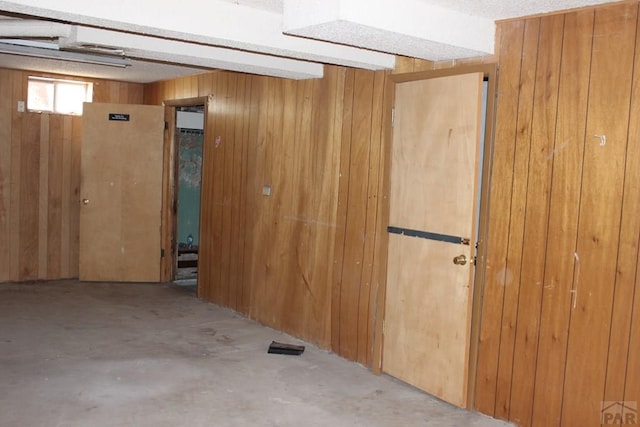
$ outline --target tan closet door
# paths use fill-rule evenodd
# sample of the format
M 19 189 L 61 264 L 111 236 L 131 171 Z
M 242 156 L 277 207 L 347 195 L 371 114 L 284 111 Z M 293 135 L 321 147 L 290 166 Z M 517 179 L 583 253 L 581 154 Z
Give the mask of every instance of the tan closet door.
M 476 202 L 482 109 L 482 73 L 473 73 L 397 84 L 392 150 L 388 267 L 383 350 L 383 368 L 385 372 L 455 405 L 463 407 L 467 405 L 467 394 L 473 266 L 470 262 L 474 255 Z
M 164 106 L 153 106 L 90 103 L 84 105 L 81 168 L 80 256 L 79 265 L 80 280 L 89 281 L 158 282 L 160 278 L 160 265 L 161 251 L 160 238 L 163 154 Z

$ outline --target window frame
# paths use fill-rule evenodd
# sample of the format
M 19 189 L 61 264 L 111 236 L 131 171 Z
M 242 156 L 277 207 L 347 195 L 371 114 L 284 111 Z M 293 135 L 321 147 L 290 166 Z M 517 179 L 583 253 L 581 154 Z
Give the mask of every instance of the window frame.
M 26 111 L 34 113 L 61 114 L 64 115 L 82 115 L 82 103 L 87 102 L 92 102 L 93 96 L 93 83 L 88 81 L 67 79 L 29 75 L 27 79 L 27 100 Z M 60 109 L 59 94 L 61 85 L 70 85 L 83 87 L 84 98 L 80 104 L 80 108 L 79 111 L 71 111 Z M 51 109 L 32 108 L 30 106 L 32 103 L 31 98 L 31 82 L 44 83 L 52 84 L 53 90 L 50 101 Z

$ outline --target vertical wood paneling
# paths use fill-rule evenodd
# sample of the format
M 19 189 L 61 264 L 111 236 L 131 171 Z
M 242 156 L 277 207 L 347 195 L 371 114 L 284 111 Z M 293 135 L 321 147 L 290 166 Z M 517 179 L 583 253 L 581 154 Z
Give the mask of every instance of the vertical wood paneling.
M 170 80 L 165 82 L 164 81 L 164 86 L 165 92 L 163 97 L 161 98 L 166 99 L 176 99 L 185 98 L 183 97 L 178 96 L 176 88 L 177 84 L 176 80 Z
M 513 161 L 515 153 L 516 124 L 521 64 L 521 55 L 524 37 L 524 21 L 513 21 L 502 26 L 499 48 L 503 57 L 501 64 L 501 76 L 498 82 L 498 93 L 496 119 L 496 134 L 493 152 L 493 162 L 490 194 L 491 210 L 501 212 L 509 212 L 511 208 L 511 197 L 513 185 Z M 495 411 L 496 399 L 498 363 L 501 345 L 501 334 L 502 310 L 507 277 L 506 262 L 509 232 L 509 222 L 503 215 L 489 215 L 490 240 L 487 249 L 486 276 L 478 357 L 476 401 L 475 406 L 482 412 L 493 415 Z
M 69 200 L 70 208 L 68 224 L 69 224 L 69 277 L 78 277 L 79 273 L 79 217 L 81 174 L 81 154 L 82 132 L 82 117 L 72 117 L 71 144 L 71 186 L 69 194 Z
M 292 154 L 289 147 L 285 148 L 284 141 L 290 143 L 291 124 L 285 126 L 285 117 L 292 119 L 291 111 L 296 107 L 292 103 L 292 83 L 279 78 L 269 83 L 271 87 L 268 123 L 267 148 L 265 158 L 266 166 L 265 183 L 271 184 L 271 195 L 267 198 L 266 223 L 262 231 L 267 240 L 273 243 L 272 249 L 267 252 L 264 265 L 265 278 L 262 295 L 267 304 L 260 310 L 266 322 L 271 325 L 282 325 L 282 329 L 298 333 L 302 326 L 298 318 L 293 330 L 291 323 L 295 322 L 304 301 L 300 300 L 298 306 L 289 306 L 285 302 L 290 302 L 292 293 L 298 294 L 296 279 L 289 266 L 296 247 L 296 241 L 292 239 L 282 216 L 290 214 L 290 207 L 286 202 L 295 184 L 288 178 L 291 171 L 290 161 Z M 289 308 L 288 312 L 283 312 L 286 308 Z
M 0 76 L 0 173 L 0 281 L 24 281 L 38 279 L 42 280 L 77 277 L 78 251 L 78 202 L 80 175 L 80 164 L 79 160 L 81 117 L 76 117 L 53 114 L 19 113 L 15 107 L 18 101 L 26 101 L 27 79 L 30 74 L 43 75 L 39 73 L 0 69 Z M 94 82 L 94 100 L 110 101 L 109 96 L 116 96 L 113 102 L 125 103 L 130 101 L 139 103 L 143 102 L 143 85 L 137 84 L 89 80 Z
M 12 89 L 11 106 L 11 123 L 7 123 L 11 129 L 11 165 L 10 210 L 11 210 L 9 227 L 11 234 L 8 244 L 10 253 L 10 280 L 27 280 L 20 271 L 20 253 L 21 239 L 20 216 L 22 208 L 20 195 L 21 183 L 21 175 L 22 121 L 23 115 L 19 113 L 13 107 L 19 100 L 23 100 L 26 91 L 23 72 L 12 72 L 10 76 L 10 85 Z M 2 120 L 7 120 L 4 116 Z
M 48 159 L 50 149 L 49 146 L 49 119 L 50 115 L 43 115 L 40 125 L 41 126 L 40 135 L 40 157 L 39 164 L 40 168 L 39 173 L 40 180 L 39 185 L 39 206 L 38 204 L 39 220 L 38 229 L 40 234 L 39 239 L 38 257 L 39 255 L 38 265 L 39 269 L 38 274 L 38 279 L 46 279 L 48 267 L 48 236 L 43 233 L 48 232 L 49 212 L 48 213 L 49 193 L 49 189 L 48 185 L 49 179 L 49 164 Z
M 499 23 L 499 72 L 496 131 L 490 188 L 489 231 L 477 371 L 476 407 L 485 413 L 515 420 L 524 425 L 559 425 L 562 417 L 565 425 L 591 425 L 600 422 L 595 412 L 602 398 L 621 399 L 635 400 L 639 392 L 637 359 L 640 355 L 639 328 L 635 327 L 640 309 L 637 287 L 638 220 L 634 218 L 638 202 L 636 145 L 626 144 L 638 132 L 633 126 L 626 135 L 626 117 L 637 115 L 637 93 L 631 94 L 631 63 L 636 42 L 636 4 L 623 4 L 546 17 Z M 239 155 L 247 164 L 242 190 L 231 189 L 231 208 L 237 206 L 236 191 L 246 194 L 245 228 L 242 284 L 222 284 L 222 276 L 207 283 L 213 296 L 224 286 L 241 286 L 246 313 L 270 325 L 329 346 L 343 356 L 369 364 L 378 293 L 373 286 L 382 270 L 376 241 L 384 241 L 380 218 L 380 198 L 373 214 L 374 198 L 384 194 L 380 175 L 385 163 L 384 150 L 374 146 L 386 125 L 377 123 L 384 114 L 384 75 L 327 66 L 327 76 L 309 92 L 307 84 L 251 75 L 252 93 L 250 101 L 252 114 L 239 118 L 244 108 L 235 107 L 232 122 L 237 141 L 238 120 L 250 120 L 246 154 Z M 308 97 L 313 100 L 312 128 L 334 130 L 328 139 L 337 176 L 327 182 L 326 206 L 316 208 L 318 201 L 314 196 L 308 169 L 323 154 L 303 150 L 305 140 L 314 141 L 315 130 L 308 132 Z M 294 219 L 306 218 L 310 210 L 326 211 L 335 227 L 326 241 Z M 399 57 L 395 73 L 461 66 L 467 62 L 432 63 Z M 206 83 L 216 97 L 227 92 L 226 87 L 199 75 L 198 90 Z M 331 265 L 329 276 L 312 272 L 323 255 Z M 616 140 L 601 149 L 592 135 L 605 133 Z M 228 135 L 226 119 L 215 123 L 216 134 Z M 273 196 L 264 198 L 260 193 L 263 184 L 272 184 Z M 159 90 L 165 99 L 175 85 L 166 81 Z M 578 280 L 577 309 L 573 309 L 572 292 Z M 324 322 L 324 329 L 311 327 L 311 320 Z M 240 235 L 232 218 L 230 236 Z M 224 175 L 236 169 L 219 163 Z M 325 108 L 327 113 L 315 121 L 315 112 Z M 222 163 L 238 161 L 235 153 Z M 212 221 L 219 214 L 211 204 Z M 600 14 L 593 32 L 595 11 Z M 321 144 L 312 141 L 313 151 Z
M 71 200 L 72 185 L 71 176 L 72 167 L 71 162 L 71 145 L 73 138 L 73 117 L 69 116 L 63 116 L 62 129 L 62 141 L 60 141 L 59 148 L 62 153 L 62 181 L 60 208 L 61 212 L 60 225 L 60 271 L 59 275 L 62 277 L 70 277 L 71 263 L 70 255 L 71 251 L 71 241 L 70 237 L 71 229 L 71 223 L 70 225 L 72 207 Z
M 218 72 L 198 76 L 196 85 L 183 79 L 147 85 L 145 101 L 151 103 L 175 97 L 213 96 L 214 102 L 207 121 L 202 187 L 199 292 L 201 297 L 236 309 L 267 324 L 333 349 L 343 355 L 366 364 L 371 363 L 373 324 L 378 304 L 374 257 L 379 243 L 378 194 L 381 186 L 383 97 L 386 74 L 327 66 L 324 79 L 300 81 Z M 263 185 L 271 186 L 271 196 L 262 196 Z
M 562 15 L 499 23 L 498 41 L 500 74 L 490 196 L 489 234 L 477 372 L 476 406 L 480 411 L 526 425 L 598 425 L 600 400 L 640 399 L 640 354 L 638 245 L 640 190 L 638 186 L 638 81 L 637 3 L 626 3 Z M 385 152 L 381 136 L 386 130 L 385 73 L 325 66 L 325 78 L 308 82 L 217 72 L 143 86 L 120 82 L 96 81 L 95 102 L 150 103 L 212 94 L 215 101 L 207 119 L 201 213 L 200 296 L 236 309 L 264 323 L 327 347 L 345 357 L 371 365 L 373 326 L 380 306 L 377 284 L 384 275 L 384 227 L 381 217 Z M 10 242 L 0 248 L 0 281 L 60 276 L 77 274 L 77 210 L 81 119 L 59 122 L 56 116 L 16 113 L 16 102 L 25 98 L 26 72 L 0 70 L 0 199 L 0 240 Z M 395 73 L 460 66 L 466 61 L 439 63 L 399 57 Z M 595 135 L 607 134 L 607 144 L 602 148 Z M 271 185 L 272 196 L 262 196 L 262 185 Z M 46 198 L 46 214 L 39 209 Z
M 319 81 L 314 82 L 314 105 L 322 108 L 312 108 L 312 120 L 310 128 L 314 155 L 310 160 L 314 165 L 314 181 L 321 182 L 320 192 L 316 193 L 317 203 L 317 211 L 325 213 L 324 224 L 320 224 L 317 232 L 319 236 L 316 247 L 316 285 L 324 294 L 325 306 L 316 308 L 326 319 L 323 334 L 323 344 L 329 348 L 332 343 L 333 314 L 332 307 L 334 285 L 326 286 L 322 282 L 331 283 L 334 276 L 335 262 L 336 237 L 339 229 L 337 217 L 338 211 L 337 207 L 339 194 L 340 176 L 340 141 L 342 126 L 342 113 L 345 73 L 343 68 L 333 67 L 325 67 L 325 78 Z M 325 262 L 323 252 L 325 247 L 329 252 Z M 314 162 L 317 157 L 323 158 L 321 163 Z
M 251 302 L 246 313 L 253 318 L 260 318 L 261 304 L 257 301 L 264 301 L 264 292 L 267 269 L 264 261 L 270 248 L 265 245 L 253 244 L 264 238 L 264 229 L 268 227 L 269 221 L 266 214 L 268 207 L 268 198 L 261 196 L 263 185 L 270 183 L 267 160 L 270 152 L 267 139 L 268 119 L 269 114 L 263 114 L 270 111 L 272 107 L 272 98 L 264 95 L 271 92 L 272 79 L 261 77 L 256 79 L 255 90 L 252 96 L 252 105 L 256 106 L 252 113 L 252 123 L 254 127 L 251 136 L 256 138 L 254 144 L 250 141 L 249 157 L 248 157 L 250 169 L 254 171 L 254 177 L 247 180 L 247 199 L 253 208 L 247 221 L 251 240 L 245 242 L 245 264 L 247 271 L 249 300 Z
M 331 275 L 332 234 L 334 229 L 331 213 L 323 207 L 327 205 L 333 206 L 335 190 L 331 188 L 336 175 L 336 169 L 331 150 L 332 146 L 317 140 L 317 135 L 312 134 L 314 116 L 313 111 L 319 99 L 320 94 L 314 81 L 298 82 L 294 132 L 295 145 L 292 161 L 292 174 L 297 185 L 291 199 L 291 213 L 286 219 L 291 228 L 295 243 L 294 268 L 295 279 L 298 283 L 298 298 L 305 300 L 305 310 L 299 315 L 304 325 L 313 326 L 308 332 L 322 338 L 318 341 L 326 346 L 328 341 L 329 305 L 330 287 L 323 285 Z M 319 191 L 309 191 L 303 183 L 315 182 Z M 289 304 L 296 304 L 295 293 L 294 298 L 288 301 Z M 325 205 L 322 194 L 326 194 Z
M 242 184 L 246 188 L 242 191 L 245 202 L 244 216 L 241 221 L 243 239 L 242 244 L 243 257 L 241 291 L 242 299 L 238 310 L 247 316 L 250 312 L 252 305 L 252 284 L 254 280 L 252 273 L 254 269 L 254 248 L 255 232 L 259 214 L 257 208 L 259 203 L 257 199 L 262 175 L 258 161 L 259 110 L 263 80 L 258 78 L 250 78 L 250 84 L 251 90 L 247 99 L 248 104 L 246 116 L 247 140 L 243 141 L 245 156 L 243 157 L 245 165 Z
M 363 246 L 361 259 L 361 270 L 359 284 L 357 329 L 358 333 L 357 346 L 357 355 L 356 360 L 366 366 L 370 358 L 371 354 L 369 347 L 369 333 L 371 286 L 372 263 L 375 239 L 376 216 L 377 212 L 376 196 L 378 188 L 378 178 L 380 154 L 379 135 L 379 128 L 373 123 L 379 123 L 380 117 L 375 115 L 378 109 L 373 100 L 381 101 L 383 86 L 380 82 L 376 88 L 375 73 L 371 73 L 371 80 L 367 82 L 371 89 L 368 94 L 370 106 L 366 106 L 368 122 L 364 122 L 368 129 L 365 137 L 368 159 L 363 163 L 367 166 L 366 178 L 360 191 L 364 197 L 363 201 L 364 219 L 362 234 Z M 379 73 L 380 77 L 384 79 L 384 75 Z M 377 89 L 380 93 L 374 94 Z
M 223 305 L 235 308 L 235 304 L 232 303 L 235 287 L 230 281 L 230 260 L 232 248 L 231 235 L 232 211 L 231 207 L 232 203 L 233 173 L 235 165 L 233 159 L 236 143 L 235 137 L 237 108 L 237 74 L 230 74 L 228 79 L 227 90 L 224 100 L 225 115 L 225 131 L 222 146 L 221 161 L 222 166 L 220 187 L 221 191 L 220 198 L 222 217 L 221 225 L 220 258 L 220 278 L 223 291 L 220 300 Z
M 143 104 L 161 104 L 163 100 L 162 97 L 163 90 L 162 90 L 164 82 L 159 82 L 153 85 L 149 85 L 143 89 Z
M 27 280 L 33 280 L 38 278 L 38 265 L 39 257 L 33 255 L 38 253 L 39 245 L 38 246 L 39 235 L 38 231 L 39 216 L 36 208 L 39 204 L 39 173 L 32 173 L 39 170 L 40 152 L 40 119 L 39 114 L 31 113 L 25 113 L 22 122 L 22 128 L 20 166 L 20 201 L 21 205 L 30 209 L 21 209 L 19 231 L 20 235 L 19 248 L 19 275 Z
M 363 261 L 363 271 L 360 294 L 358 354 L 358 361 L 366 366 L 370 366 L 372 362 L 373 351 L 374 321 L 377 308 L 377 296 L 379 281 L 375 277 L 376 270 L 374 266 L 376 252 L 380 243 L 379 234 L 386 234 L 380 225 L 380 206 L 377 201 L 382 193 L 382 185 L 384 153 L 383 127 L 385 123 L 384 106 L 384 91 L 386 87 L 387 74 L 377 73 L 374 76 L 372 99 L 370 149 L 368 171 L 367 205 L 366 210 L 365 235 L 365 243 Z
M 12 242 L 12 236 L 11 227 L 12 223 L 11 217 L 12 171 L 12 128 L 10 125 L 10 118 L 12 117 L 13 101 L 11 79 L 11 72 L 8 70 L 0 69 L 0 111 L 0 118 L 3 122 L 0 128 L 0 242 Z M 7 244 L 0 244 L 0 282 L 2 282 L 10 280 L 10 263 L 11 245 Z
M 626 377 L 625 380 L 624 401 L 640 401 L 640 363 L 636 363 L 640 358 L 640 268 L 636 268 L 635 288 L 633 302 L 633 311 L 631 319 L 631 326 L 629 348 L 627 355 Z M 639 254 L 636 263 L 640 263 L 640 252 Z
M 310 295 L 314 295 L 313 281 L 314 249 L 314 227 L 309 227 L 309 220 L 319 218 L 311 215 L 314 198 L 312 193 L 301 189 L 296 185 L 288 191 L 288 197 L 286 203 L 288 213 L 283 219 L 288 233 L 291 237 L 291 243 L 295 245 L 288 270 L 291 275 L 291 281 L 297 282 L 297 286 L 283 298 L 286 305 L 294 304 L 299 300 L 307 301 Z M 288 131 L 284 138 L 290 154 L 287 158 L 290 166 L 287 174 L 296 183 L 308 182 L 313 172 L 309 161 L 311 140 L 308 132 L 310 128 L 310 106 L 313 102 L 313 94 L 309 92 L 311 85 L 304 81 L 298 81 L 291 85 L 290 102 L 284 101 L 291 108 L 286 108 L 285 123 L 293 124 L 285 127 Z M 308 321 L 309 313 L 304 311 L 298 314 L 305 325 Z M 315 311 L 313 305 L 307 303 L 309 310 Z
M 636 118 L 640 116 L 640 33 L 636 29 L 635 52 L 635 59 L 633 69 L 629 130 L 629 137 L 626 149 L 626 153 L 620 237 L 614 293 L 614 297 L 607 360 L 605 393 L 602 400 L 609 401 L 625 401 L 625 383 L 627 379 L 627 364 L 629 360 L 637 361 L 638 359 L 628 359 L 634 304 L 634 294 L 637 290 L 636 277 L 640 232 L 640 221 L 638 221 L 638 212 L 640 212 L 640 147 L 638 143 L 640 136 L 640 126 Z M 636 399 L 640 398 L 639 392 Z M 640 26 L 640 18 L 637 25 Z
M 256 194 L 262 194 L 263 185 L 272 189 L 277 184 L 273 172 L 278 166 L 274 163 L 273 146 L 275 142 L 281 139 L 281 134 L 273 135 L 282 129 L 274 125 L 274 118 L 282 108 L 281 81 L 274 79 L 265 79 L 260 101 L 258 122 L 260 130 L 259 139 L 258 162 L 262 164 L 259 168 L 261 175 L 257 178 L 256 187 Z M 270 278 L 274 273 L 272 267 L 273 252 L 277 250 L 275 246 L 275 240 L 276 236 L 273 230 L 275 226 L 272 216 L 274 200 L 274 196 L 260 198 L 258 209 L 259 220 L 256 225 L 256 231 L 254 237 L 254 243 L 261 239 L 272 243 L 270 248 L 262 245 L 257 245 L 257 256 L 252 265 L 254 269 L 253 274 L 255 286 L 251 293 L 253 301 L 269 301 L 269 285 Z M 255 303 L 250 306 L 250 313 L 251 317 L 266 319 L 271 323 L 277 320 L 271 317 L 267 307 L 260 303 Z
M 568 14 L 500 23 L 498 43 L 500 63 L 496 131 L 490 190 L 490 219 L 477 372 L 476 407 L 485 413 L 514 420 L 524 425 L 559 425 L 563 413 L 566 425 L 578 425 L 567 417 L 605 398 L 605 381 L 611 397 L 619 399 L 623 368 L 627 400 L 640 387 L 630 375 L 637 364 L 632 356 L 640 353 L 637 330 L 629 320 L 633 288 L 630 281 L 637 251 L 632 238 L 639 221 L 632 218 L 636 189 L 634 151 L 618 151 L 612 158 L 615 172 L 603 172 L 608 160 L 595 167 L 596 150 L 588 156 L 582 147 L 594 142 L 594 102 L 598 110 L 612 108 L 611 98 L 620 100 L 608 117 L 629 117 L 620 107 L 631 91 L 615 81 L 631 81 L 630 74 L 612 79 L 595 91 L 605 77 L 594 79 L 591 66 L 593 9 Z M 380 218 L 385 149 L 377 146 L 385 127 L 384 74 L 327 66 L 325 78 L 312 84 L 257 76 L 232 77 L 226 71 L 197 76 L 198 96 L 213 94 L 217 101 L 208 128 L 207 147 L 233 139 L 230 153 L 207 156 L 203 186 L 203 232 L 215 237 L 201 241 L 201 248 L 225 244 L 230 256 L 216 259 L 223 247 L 212 249 L 200 273 L 204 284 L 200 295 L 236 308 L 261 322 L 321 344 L 348 358 L 371 365 L 373 329 L 379 302 L 376 283 L 384 269 L 376 255 L 385 234 Z M 599 203 L 594 200 L 585 208 L 584 190 L 586 175 L 614 177 L 617 187 L 599 219 L 618 211 L 618 226 L 614 221 L 606 227 L 625 228 L 618 264 L 610 254 L 590 263 L 594 270 L 604 262 L 611 273 L 619 266 L 614 310 L 614 294 L 592 289 L 609 302 L 607 327 L 620 325 L 620 331 L 605 337 L 592 365 L 578 363 L 578 350 L 567 353 L 568 343 L 584 340 L 591 314 L 577 315 L 571 305 L 575 256 L 577 239 L 587 246 L 590 234 L 584 224 L 595 227 Z M 457 67 L 465 61 L 436 65 L 401 57 L 396 72 L 414 72 L 426 68 Z M 618 32 L 599 25 L 595 38 L 636 41 L 629 31 Z M 149 86 L 156 99 L 170 99 L 178 82 L 166 82 Z M 609 19 L 617 25 L 634 14 L 634 7 L 615 5 Z M 592 389 L 579 380 L 591 368 L 600 374 L 600 386 Z M 567 398 L 565 387 L 580 387 L 589 403 Z M 250 81 L 251 95 L 242 95 L 242 77 Z M 629 359 L 610 352 L 629 347 Z M 271 185 L 272 196 L 261 196 L 262 185 Z M 627 45 L 623 67 L 627 69 L 632 57 Z M 236 238 L 241 240 L 242 256 L 235 256 Z M 612 134 L 624 140 L 624 125 Z M 606 48 L 592 49 L 604 58 Z M 183 97 L 197 96 L 181 88 Z M 588 107 L 591 125 L 586 132 Z M 605 370 L 616 374 L 601 376 Z
M 513 165 L 513 178 L 506 265 L 503 273 L 505 290 L 502 311 L 501 340 L 495 414 L 501 418 L 507 418 L 510 410 L 514 350 L 518 302 L 522 284 L 520 281 L 522 264 L 522 254 L 524 235 L 527 184 L 532 126 L 534 84 L 536 72 L 540 18 L 525 21 L 524 39 L 520 79 L 520 90 L 517 110 L 515 144 L 515 151 Z
M 80 205 L 77 203 L 72 203 L 71 194 L 73 192 L 72 169 L 73 118 L 70 116 L 63 116 L 63 141 L 60 148 L 63 152 L 62 156 L 63 162 L 61 204 L 61 212 L 63 220 L 61 226 L 61 268 L 60 275 L 63 277 L 71 277 L 71 263 L 70 256 L 72 243 L 70 234 L 71 232 L 71 210 Z
M 380 374 L 382 370 L 382 352 L 384 309 L 386 293 L 386 287 L 388 248 L 389 236 L 386 229 L 388 221 L 390 206 L 388 202 L 390 194 L 390 170 L 387 166 L 391 155 L 391 144 L 386 143 L 391 140 L 392 128 L 389 124 L 392 122 L 392 105 L 393 101 L 392 90 L 389 80 L 390 73 L 386 73 L 382 83 L 382 101 L 380 107 L 380 156 L 379 163 L 380 169 L 378 173 L 376 231 L 374 246 L 372 274 L 372 287 L 370 299 L 370 328 L 369 345 L 372 349 L 370 364 L 375 373 Z
M 198 86 L 198 96 L 207 96 L 213 93 L 212 88 L 212 79 L 213 73 L 204 73 L 197 76 Z M 158 86 L 154 85 L 149 87 L 153 87 L 156 91 Z
M 520 290 L 518 298 L 514 354 L 518 355 L 513 364 L 510 418 L 520 425 L 527 426 L 531 418 L 535 371 L 537 355 L 537 342 L 540 320 L 540 310 L 544 276 L 545 252 L 548 240 L 549 197 L 551 181 L 553 146 L 556 123 L 558 86 L 564 17 L 559 15 L 541 18 L 535 90 L 533 105 L 531 139 L 529 143 L 529 160 L 524 217 L 525 221 L 522 254 L 522 265 L 520 269 Z
M 224 168 L 225 151 L 229 142 L 226 135 L 227 113 L 228 104 L 227 100 L 228 82 L 229 78 L 228 74 L 223 74 L 218 77 L 218 89 L 216 98 L 214 118 L 214 135 L 212 165 L 213 177 L 211 198 L 212 208 L 209 212 L 201 212 L 201 217 L 207 217 L 210 211 L 211 218 L 209 220 L 213 222 L 211 238 L 213 247 L 211 252 L 213 257 L 208 259 L 204 253 L 204 260 L 211 264 L 211 280 L 212 300 L 224 305 L 227 294 L 229 284 L 222 282 L 222 253 L 224 249 L 222 240 L 224 212 L 223 206 Z
M 50 124 L 49 133 L 51 141 L 49 145 L 49 155 L 48 192 L 49 219 L 47 228 L 48 248 L 48 277 L 61 277 L 62 241 L 62 229 L 63 167 L 63 158 L 64 152 L 62 148 L 64 143 L 63 115 L 50 115 Z
M 213 232 L 212 225 L 212 221 L 204 219 L 211 213 L 212 205 L 214 200 L 213 195 L 214 171 L 212 163 L 209 159 L 213 157 L 217 151 L 214 132 L 215 130 L 216 110 L 217 100 L 213 105 L 209 105 L 205 122 L 205 136 L 209 136 L 203 143 L 203 157 L 201 173 L 201 194 L 200 217 L 199 258 L 207 254 L 211 254 L 213 250 L 213 244 L 212 239 L 205 238 L 205 236 L 211 236 Z M 212 298 L 213 280 L 212 276 L 213 270 L 211 262 L 201 262 L 198 267 L 198 279 L 199 283 L 198 292 L 199 297 L 209 300 Z M 164 92 L 166 82 L 161 83 L 157 100 L 172 99 L 169 94 Z M 210 80 L 217 82 L 218 74 L 212 74 Z M 205 96 L 209 94 L 199 93 L 198 96 Z M 145 93 L 150 88 L 146 87 Z M 215 94 L 216 99 L 220 94 Z
M 118 82 L 99 80 L 94 82 L 93 102 L 102 103 L 142 104 L 144 100 L 144 85 L 134 83 Z M 86 81 L 92 81 L 92 79 L 86 79 Z
M 640 158 L 640 129 L 636 119 L 640 113 L 640 89 L 638 73 L 640 73 L 640 30 L 636 39 L 636 62 L 634 68 L 628 149 L 625 182 L 625 198 L 623 204 L 623 226 L 629 233 L 628 237 L 621 231 L 625 251 L 621 254 L 619 278 L 621 284 L 617 285 L 614 304 L 613 333 L 609 345 L 609 365 L 607 371 L 607 384 L 605 392 L 605 400 L 640 401 L 640 364 L 636 361 L 640 360 L 640 284 L 640 269 L 637 265 L 640 261 L 640 236 L 637 213 L 640 209 L 640 192 L 638 175 Z M 630 255 L 635 252 L 636 256 L 635 261 Z M 628 344 L 624 343 L 627 339 L 626 333 L 628 333 Z M 619 394 L 622 385 L 622 398 Z M 626 346 L 627 352 L 622 351 Z
M 571 314 L 562 420 L 580 425 L 596 425 L 604 392 L 607 358 L 607 347 L 611 326 L 613 291 L 616 275 L 616 253 L 618 249 L 625 160 L 637 14 L 637 3 L 622 6 L 597 9 L 595 15 L 593 49 L 584 159 L 577 246 L 577 261 L 574 283 L 574 309 Z M 602 146 L 594 135 L 607 134 L 607 144 Z
M 639 401 L 640 393 L 638 382 L 639 330 L 634 323 L 640 310 L 637 288 L 640 229 L 640 203 L 638 131 L 638 88 L 635 82 L 640 65 L 638 57 L 638 2 L 626 2 L 558 15 L 500 23 L 500 73 L 493 166 L 490 193 L 487 280 L 484 291 L 477 375 L 476 407 L 486 413 L 527 426 L 600 426 L 601 401 Z M 516 28 L 525 24 L 524 44 L 516 43 Z M 540 21 L 540 31 L 532 31 L 532 21 Z M 515 151 L 508 148 L 508 141 L 515 141 Z M 503 212 L 509 210 L 508 229 Z M 606 135 L 605 145 L 597 135 Z
M 232 178 L 229 195 L 230 199 L 230 258 L 238 262 L 230 262 L 228 280 L 231 285 L 229 306 L 238 311 L 242 304 L 243 287 L 239 285 L 243 282 L 242 273 L 244 250 L 244 219 L 247 215 L 243 210 L 243 206 L 246 200 L 246 195 L 243 191 L 245 179 L 244 175 L 245 164 L 244 159 L 247 142 L 247 133 L 249 126 L 246 114 L 249 110 L 249 102 L 247 102 L 248 79 L 246 75 L 239 75 L 236 90 L 235 115 L 236 119 L 235 123 L 232 164 L 233 168 Z
M 365 243 L 367 239 L 366 231 L 367 197 L 369 174 L 371 127 L 371 114 L 373 90 L 373 73 L 356 70 L 354 78 L 353 118 L 349 125 L 351 143 L 350 154 L 348 201 L 345 229 L 345 250 L 341 288 L 341 303 L 340 354 L 352 360 L 359 360 L 358 346 L 361 336 L 361 328 L 366 328 L 367 324 L 359 316 L 360 309 L 367 310 L 369 301 L 368 284 L 363 287 L 362 278 Z
M 189 92 L 185 89 L 186 79 L 184 78 L 178 78 L 174 80 L 174 89 L 175 87 L 174 95 L 175 99 L 182 99 L 190 97 Z
M 553 163 L 553 168 L 548 233 L 553 243 L 547 245 L 540 331 L 538 339 L 539 352 L 535 372 L 536 377 L 532 419 L 536 425 L 559 426 L 560 422 L 564 376 L 557 374 L 564 371 L 573 279 L 575 243 L 577 234 L 578 209 L 582 170 L 591 51 L 593 19 L 593 10 L 566 14 L 565 20 L 563 49 L 558 100 L 558 108 L 555 143 L 550 159 Z
M 118 100 L 117 103 L 134 104 L 139 104 L 143 103 L 144 95 L 144 85 L 132 83 L 128 83 L 126 89 L 126 101 L 123 99 Z
M 332 302 L 331 306 L 332 316 L 331 348 L 339 354 L 341 347 L 341 327 L 345 321 L 342 317 L 342 293 L 346 231 L 345 227 L 347 216 L 350 168 L 351 138 L 350 125 L 352 121 L 354 84 L 355 73 L 351 70 L 344 70 L 343 96 L 342 111 L 340 123 L 341 141 L 340 165 L 336 223 L 337 227 L 334 254 L 334 273 L 332 291 Z

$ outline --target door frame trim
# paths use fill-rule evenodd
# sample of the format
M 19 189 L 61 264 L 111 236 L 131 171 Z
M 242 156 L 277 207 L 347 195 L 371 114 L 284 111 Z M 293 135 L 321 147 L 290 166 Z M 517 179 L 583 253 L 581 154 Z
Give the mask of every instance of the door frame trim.
M 396 84 L 401 83 L 434 78 L 481 72 L 488 81 L 482 173 L 482 185 L 480 191 L 480 199 L 478 229 L 478 246 L 476 250 L 476 263 L 471 305 L 471 321 L 467 394 L 467 408 L 474 409 L 475 403 L 478 351 L 480 334 L 482 302 L 484 291 L 486 264 L 486 254 L 488 231 L 490 179 L 494 147 L 496 95 L 498 72 L 497 64 L 482 64 L 463 67 L 389 75 L 385 90 L 388 94 L 385 105 L 385 124 L 384 146 L 385 154 L 383 193 L 385 202 L 382 206 L 379 214 L 383 216 L 382 229 L 377 231 L 382 235 L 380 262 L 384 265 L 380 272 L 374 328 L 372 364 L 372 371 L 378 374 L 382 372 L 383 327 L 385 315 L 386 287 L 386 267 L 388 256 L 388 234 L 386 230 L 389 222 L 390 166 L 392 139 L 392 110 L 395 103 Z
M 177 162 L 177 147 L 175 135 L 176 123 L 176 108 L 200 105 L 204 105 L 204 128 L 206 137 L 207 121 L 209 111 L 213 111 L 213 95 L 199 97 L 165 100 L 161 103 L 165 108 L 165 119 L 166 123 L 164 137 L 163 176 L 161 223 L 161 245 L 165 255 L 161 260 L 161 272 L 160 276 L 161 282 L 168 282 L 173 280 L 176 274 L 177 256 L 176 250 L 177 246 L 176 236 L 177 232 L 176 188 Z M 197 280 L 198 291 L 201 281 Z

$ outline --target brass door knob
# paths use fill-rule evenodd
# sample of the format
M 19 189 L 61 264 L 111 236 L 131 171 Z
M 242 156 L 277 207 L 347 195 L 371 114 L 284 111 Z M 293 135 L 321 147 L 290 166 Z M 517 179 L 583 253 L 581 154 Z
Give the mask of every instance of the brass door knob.
M 453 258 L 453 263 L 456 265 L 464 265 L 467 263 L 467 259 L 465 255 L 463 254 L 461 255 L 459 255 Z
M 82 204 L 87 205 L 89 204 L 89 199 L 83 198 L 82 200 Z

